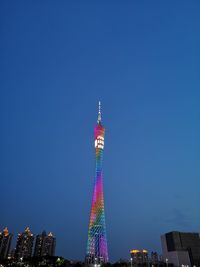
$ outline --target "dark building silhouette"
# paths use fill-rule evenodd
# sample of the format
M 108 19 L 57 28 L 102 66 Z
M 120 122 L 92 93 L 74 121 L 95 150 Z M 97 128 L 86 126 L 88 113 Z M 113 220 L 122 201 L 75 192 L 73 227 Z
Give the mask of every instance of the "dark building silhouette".
M 28 258 L 32 256 L 32 249 L 33 245 L 34 237 L 29 228 L 27 227 L 23 233 L 19 234 L 18 235 L 16 247 L 15 254 L 15 259 L 19 260 L 21 258 L 26 259 L 24 258 Z
M 42 248 L 44 237 L 46 237 L 46 232 L 44 231 L 43 230 L 42 234 L 36 236 L 36 240 L 34 254 L 35 257 L 41 257 L 42 253 Z
M 54 256 L 55 252 L 56 240 L 52 233 L 51 232 L 45 237 L 42 250 L 42 256 L 47 256 L 45 255 Z
M 38 235 L 37 234 L 36 240 L 34 254 L 35 257 L 50 256 L 54 256 L 55 252 L 56 239 L 55 238 L 51 232 L 47 235 L 45 231 L 43 231 L 42 234 Z
M 174 231 L 165 234 L 161 236 L 161 239 L 163 255 L 164 260 L 170 263 L 173 263 L 175 267 L 178 266 L 182 265 L 195 266 L 200 266 L 200 234 L 198 233 L 194 233 L 180 232 Z
M 151 252 L 151 263 L 155 265 L 156 264 L 158 264 L 159 260 L 159 258 L 157 252 Z
M 10 257 L 10 259 L 14 259 L 15 255 L 15 248 L 13 248 L 12 250 L 11 248 L 10 254 L 9 252 L 8 257 Z
M 139 249 L 134 249 L 130 251 L 131 257 L 131 266 L 133 262 L 134 265 L 135 264 L 148 264 L 148 251 L 145 249 L 137 250 Z
M 12 238 L 12 234 L 9 233 L 7 227 L 1 232 L 0 233 L 0 259 L 6 259 L 8 256 L 9 251 L 11 243 Z

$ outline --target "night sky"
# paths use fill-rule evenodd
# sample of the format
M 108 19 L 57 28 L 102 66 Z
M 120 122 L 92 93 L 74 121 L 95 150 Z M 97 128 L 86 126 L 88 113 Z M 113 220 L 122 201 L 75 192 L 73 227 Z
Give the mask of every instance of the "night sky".
M 0 1 L 0 171 L 1 185 L 0 202 L 1 206 L 0 219 L 0 229 L 6 226 L 16 236 L 28 225 L 34 234 L 40 233 L 44 230 L 53 232 L 57 239 L 56 254 L 71 259 L 83 259 L 86 251 L 87 234 L 95 168 L 95 157 L 93 139 L 93 131 L 97 120 L 98 100 L 102 101 L 102 120 L 106 130 L 103 168 L 105 207 L 109 255 L 112 261 L 122 258 L 129 258 L 129 249 L 134 248 L 144 248 L 161 252 L 160 235 L 170 230 L 189 231 L 200 231 L 200 36 L 200 1 L 194 1 L 24 1 L 5 1 Z

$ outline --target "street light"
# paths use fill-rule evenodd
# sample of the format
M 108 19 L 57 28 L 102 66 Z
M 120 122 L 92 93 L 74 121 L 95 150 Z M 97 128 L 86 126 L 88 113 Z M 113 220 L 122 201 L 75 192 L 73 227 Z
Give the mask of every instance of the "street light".
M 94 267 L 97 267 L 97 258 L 93 259 L 95 260 L 94 263 Z
M 23 265 L 22 260 L 23 262 L 23 257 L 21 257 L 20 260 L 20 265 L 22 266 Z
M 133 259 L 132 256 L 130 260 L 131 260 L 131 267 L 132 267 L 132 263 Z
M 166 258 L 166 263 L 167 267 L 168 267 L 168 258 Z

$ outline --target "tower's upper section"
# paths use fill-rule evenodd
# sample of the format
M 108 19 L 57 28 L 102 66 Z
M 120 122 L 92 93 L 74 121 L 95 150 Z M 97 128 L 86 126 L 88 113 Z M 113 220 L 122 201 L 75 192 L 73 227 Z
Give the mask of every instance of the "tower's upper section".
M 98 115 L 97 124 L 94 130 L 95 145 L 95 149 L 96 148 L 104 149 L 104 140 L 105 128 L 102 126 L 101 121 L 101 103 L 99 100 L 99 108 Z
M 101 124 L 101 102 L 99 100 L 99 105 L 98 118 L 97 123 L 100 124 Z

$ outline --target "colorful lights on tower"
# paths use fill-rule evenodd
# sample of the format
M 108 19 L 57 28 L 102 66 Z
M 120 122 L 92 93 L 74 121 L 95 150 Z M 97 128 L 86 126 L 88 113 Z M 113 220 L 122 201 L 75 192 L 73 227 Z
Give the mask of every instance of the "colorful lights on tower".
M 99 108 L 97 124 L 94 130 L 94 140 L 96 159 L 96 168 L 94 188 L 92 201 L 92 205 L 90 215 L 90 219 L 88 233 L 88 237 L 86 257 L 86 263 L 91 264 L 97 265 L 99 264 L 108 262 L 107 238 L 106 237 L 105 215 L 104 206 L 103 184 L 102 177 L 102 165 L 104 145 L 104 139 L 105 129 L 102 125 L 101 120 L 101 104 L 99 101 Z

